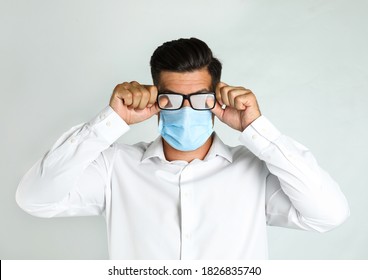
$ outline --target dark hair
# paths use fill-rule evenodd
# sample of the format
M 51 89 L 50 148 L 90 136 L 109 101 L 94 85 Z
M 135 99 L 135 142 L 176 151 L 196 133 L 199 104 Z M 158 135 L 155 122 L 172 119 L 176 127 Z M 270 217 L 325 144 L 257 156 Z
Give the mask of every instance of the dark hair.
M 184 72 L 190 72 L 204 68 L 206 68 L 211 76 L 213 90 L 218 82 L 220 83 L 222 66 L 219 60 L 213 56 L 212 52 L 206 43 L 196 38 L 185 39 L 181 38 L 181 39 L 166 42 L 157 48 L 152 55 L 150 62 L 152 79 L 155 85 L 158 85 L 161 71 Z

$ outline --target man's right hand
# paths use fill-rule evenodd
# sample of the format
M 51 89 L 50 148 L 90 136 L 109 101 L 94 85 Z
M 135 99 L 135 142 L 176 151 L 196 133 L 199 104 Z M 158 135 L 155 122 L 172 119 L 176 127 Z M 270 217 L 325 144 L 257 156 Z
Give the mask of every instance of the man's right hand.
M 151 117 L 160 111 L 156 102 L 157 96 L 158 91 L 156 86 L 150 85 L 142 85 L 135 81 L 129 83 L 125 82 L 116 86 L 111 97 L 109 106 L 110 105 L 119 116 L 129 125 L 141 122 Z

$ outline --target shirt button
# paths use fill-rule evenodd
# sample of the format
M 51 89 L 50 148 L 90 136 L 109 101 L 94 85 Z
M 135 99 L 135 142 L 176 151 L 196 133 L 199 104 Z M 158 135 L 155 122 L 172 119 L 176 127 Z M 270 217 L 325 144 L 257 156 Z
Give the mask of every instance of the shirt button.
M 257 134 L 253 134 L 255 135 L 252 135 L 252 139 L 255 140 L 257 138 Z
M 106 126 L 110 127 L 111 126 L 111 122 L 109 121 L 107 121 L 106 124 Z
M 185 239 L 190 239 L 191 237 L 192 236 L 188 233 L 185 234 Z
M 70 140 L 71 143 L 75 143 L 75 139 L 73 138 L 71 139 Z

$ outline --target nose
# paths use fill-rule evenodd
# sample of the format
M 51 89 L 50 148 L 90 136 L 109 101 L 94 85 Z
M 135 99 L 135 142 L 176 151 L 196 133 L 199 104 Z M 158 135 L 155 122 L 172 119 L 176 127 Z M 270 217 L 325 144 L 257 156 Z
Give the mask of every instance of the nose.
M 183 103 L 182 107 L 191 107 L 189 100 L 190 96 L 191 95 L 183 95 L 184 102 Z
M 185 99 L 183 105 L 183 107 L 190 107 L 190 105 L 189 100 Z

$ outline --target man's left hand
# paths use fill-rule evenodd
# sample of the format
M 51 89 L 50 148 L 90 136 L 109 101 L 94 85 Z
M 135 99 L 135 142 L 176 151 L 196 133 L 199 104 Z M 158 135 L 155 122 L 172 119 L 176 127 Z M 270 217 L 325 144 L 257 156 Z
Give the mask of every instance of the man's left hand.
M 217 102 L 215 106 L 212 111 L 220 120 L 234 129 L 238 130 L 242 132 L 245 128 L 261 115 L 257 102 L 256 98 L 252 91 L 243 87 L 238 87 L 230 86 L 222 82 L 217 84 L 215 93 L 216 95 Z

